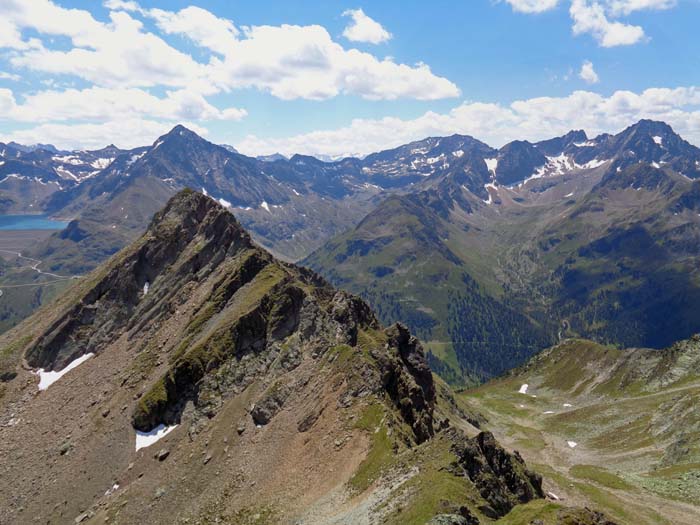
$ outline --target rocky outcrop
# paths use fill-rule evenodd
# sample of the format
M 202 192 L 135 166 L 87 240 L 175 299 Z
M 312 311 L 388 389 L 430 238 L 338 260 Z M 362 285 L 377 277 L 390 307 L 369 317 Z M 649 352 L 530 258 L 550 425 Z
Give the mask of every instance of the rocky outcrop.
M 456 514 L 444 514 L 438 515 L 431 519 L 426 525 L 479 525 L 480 521 L 465 508 L 466 512 L 470 514 L 466 518 L 464 515 Z
M 512 454 L 506 451 L 496 440 L 491 432 L 482 432 L 473 438 L 468 438 L 455 430 L 449 430 L 453 442 L 452 451 L 458 458 L 453 465 L 453 473 L 466 476 L 476 487 L 481 495 L 490 504 L 480 509 L 487 516 L 497 518 L 506 515 L 515 505 L 544 497 L 541 476 L 529 470 L 517 451 Z
M 388 340 L 385 349 L 374 349 L 372 355 L 380 366 L 382 384 L 400 412 L 403 418 L 412 428 L 416 438 L 419 443 L 428 439 L 434 434 L 433 421 L 433 413 L 435 405 L 436 395 L 432 374 L 420 342 L 408 330 L 404 325 L 398 323 L 385 330 Z
M 87 278 L 89 287 L 66 312 L 55 321 L 26 354 L 27 363 L 32 367 L 58 371 L 72 360 L 88 352 L 99 353 L 100 349 L 113 340 L 126 328 L 137 324 L 142 317 L 153 318 L 152 307 L 161 315 L 166 315 L 175 309 L 177 293 L 192 279 L 203 279 L 227 257 L 241 250 L 253 247 L 251 239 L 231 214 L 207 197 L 186 189 L 172 199 L 164 209 L 156 214 L 147 232 L 135 243 L 118 254 L 108 263 L 105 271 L 97 271 Z M 148 282 L 148 296 L 144 293 Z

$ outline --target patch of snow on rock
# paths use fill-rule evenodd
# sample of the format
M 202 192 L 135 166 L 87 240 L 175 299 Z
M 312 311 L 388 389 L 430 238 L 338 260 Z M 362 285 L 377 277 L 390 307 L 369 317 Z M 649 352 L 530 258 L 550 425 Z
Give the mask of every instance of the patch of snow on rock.
M 178 425 L 166 426 L 162 423 L 150 431 L 144 432 L 136 430 L 136 442 L 135 446 L 137 451 L 142 448 L 148 447 L 161 439 L 177 427 Z
M 582 165 L 576 167 L 579 167 L 585 169 L 593 169 L 598 167 L 602 165 L 606 162 L 605 160 L 595 159 L 592 160 Z
M 520 387 L 519 392 L 521 394 L 527 394 L 527 393 L 529 386 L 528 384 L 524 384 Z
M 663 138 L 660 136 L 654 136 L 653 138 L 654 142 L 658 145 L 663 145 Z
M 270 207 L 266 201 L 262 201 L 262 202 L 260 206 L 270 213 L 271 213 Z
M 227 208 L 231 208 L 232 206 L 232 204 L 228 201 L 222 198 L 219 198 L 218 201 L 221 205 Z
M 144 284 L 143 291 L 143 295 L 145 295 L 148 293 L 150 286 L 150 284 L 147 280 Z
M 54 383 L 71 370 L 75 368 L 95 355 L 94 353 L 87 353 L 75 359 L 60 371 L 46 371 L 42 368 L 36 372 L 40 379 L 39 385 L 38 386 L 39 390 L 45 390 Z
M 146 152 L 142 152 L 144 153 L 137 154 L 133 154 L 129 160 L 127 161 L 126 165 L 129 166 L 136 162 L 138 160 L 145 155 Z
M 98 158 L 90 164 L 93 168 L 100 170 L 101 170 L 107 167 L 114 159 L 112 158 Z
M 577 442 L 573 441 L 567 441 L 568 446 L 571 448 L 575 448 L 577 446 Z
M 495 177 L 498 164 L 498 159 L 496 158 L 490 158 L 486 159 L 483 160 L 486 164 L 487 168 L 491 174 Z
M 489 195 L 488 199 L 484 200 L 483 201 L 487 204 L 491 204 L 494 202 L 493 199 L 490 189 L 491 189 L 497 192 L 498 190 L 497 186 L 493 183 L 489 183 L 484 185 L 484 187 Z

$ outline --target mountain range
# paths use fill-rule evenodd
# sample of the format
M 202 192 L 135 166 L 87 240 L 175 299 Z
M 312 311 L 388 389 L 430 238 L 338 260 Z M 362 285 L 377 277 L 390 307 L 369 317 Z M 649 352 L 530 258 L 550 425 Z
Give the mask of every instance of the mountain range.
M 27 253 L 49 271 L 64 275 L 84 274 L 139 236 L 153 216 L 177 190 L 187 187 L 206 193 L 231 210 L 259 244 L 286 261 L 300 260 L 339 286 L 365 297 L 385 324 L 402 320 L 425 341 L 431 365 L 453 383 L 469 383 L 497 375 L 563 337 L 578 335 L 621 345 L 661 347 L 698 330 L 697 306 L 700 302 L 698 274 L 700 151 L 663 123 L 643 120 L 615 135 L 604 134 L 590 139 L 582 130 L 537 143 L 515 141 L 497 150 L 471 137 L 457 135 L 427 139 L 364 157 L 325 162 L 309 156 L 256 159 L 210 143 L 180 125 L 148 147 L 125 151 L 111 147 L 95 152 L 56 152 L 41 148 L 26 152 L 7 146 L 3 148 L 1 197 L 21 212 L 34 210 L 73 220 L 64 230 L 34 245 Z M 68 161 L 73 177 L 61 179 Z
M 400 322 L 385 328 L 364 300 L 334 288 L 313 271 L 279 260 L 258 246 L 226 207 L 201 193 L 185 189 L 171 198 L 138 238 L 0 338 L 0 490 L 2 523 L 233 523 L 476 525 L 485 523 L 559 525 L 693 524 L 698 511 L 695 504 L 697 457 L 698 336 L 660 350 L 616 348 L 569 337 L 501 378 L 471 390 L 456 391 L 432 372 L 422 343 Z

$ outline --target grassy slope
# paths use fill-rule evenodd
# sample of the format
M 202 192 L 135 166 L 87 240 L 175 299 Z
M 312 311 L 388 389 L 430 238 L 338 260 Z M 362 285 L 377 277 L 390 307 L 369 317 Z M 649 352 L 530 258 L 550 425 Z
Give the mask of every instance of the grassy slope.
M 692 208 L 680 209 L 674 204 L 694 186 L 677 175 L 638 165 L 600 182 L 601 173 L 564 178 L 549 190 L 534 187 L 532 192 L 502 190 L 503 204 L 487 206 L 478 203 L 470 214 L 454 206 L 448 217 L 415 198 L 389 198 L 352 231 L 332 241 L 303 261 L 338 285 L 365 296 L 385 322 L 402 319 L 425 340 L 433 356 L 432 366 L 453 384 L 475 377 L 497 375 L 555 341 L 558 334 L 589 337 L 602 342 L 660 347 L 670 344 L 674 338 L 687 337 L 699 328 L 696 313 L 700 307 L 700 276 L 697 246 L 700 241 L 700 220 Z M 584 183 L 588 185 L 583 191 L 576 187 L 576 199 L 563 199 L 565 192 Z
M 655 524 L 696 523 L 700 508 L 691 506 L 700 496 L 698 469 L 700 461 L 700 415 L 694 408 L 700 400 L 700 340 L 685 342 L 662 352 L 644 350 L 624 351 L 582 340 L 570 340 L 542 354 L 513 374 L 462 394 L 461 399 L 482 410 L 499 439 L 518 449 L 545 477 L 546 487 L 567 502 L 585 504 L 604 511 L 622 523 L 644 523 Z M 530 386 L 526 395 L 517 392 L 525 382 Z M 568 446 L 567 441 L 577 442 L 575 449 Z

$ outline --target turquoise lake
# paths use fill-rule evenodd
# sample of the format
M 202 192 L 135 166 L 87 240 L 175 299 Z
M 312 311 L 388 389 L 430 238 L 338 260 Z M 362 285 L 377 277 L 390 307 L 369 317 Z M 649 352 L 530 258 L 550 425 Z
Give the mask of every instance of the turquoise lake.
M 48 216 L 42 215 L 0 215 L 0 231 L 5 230 L 59 230 L 65 228 L 69 222 L 50 219 Z

